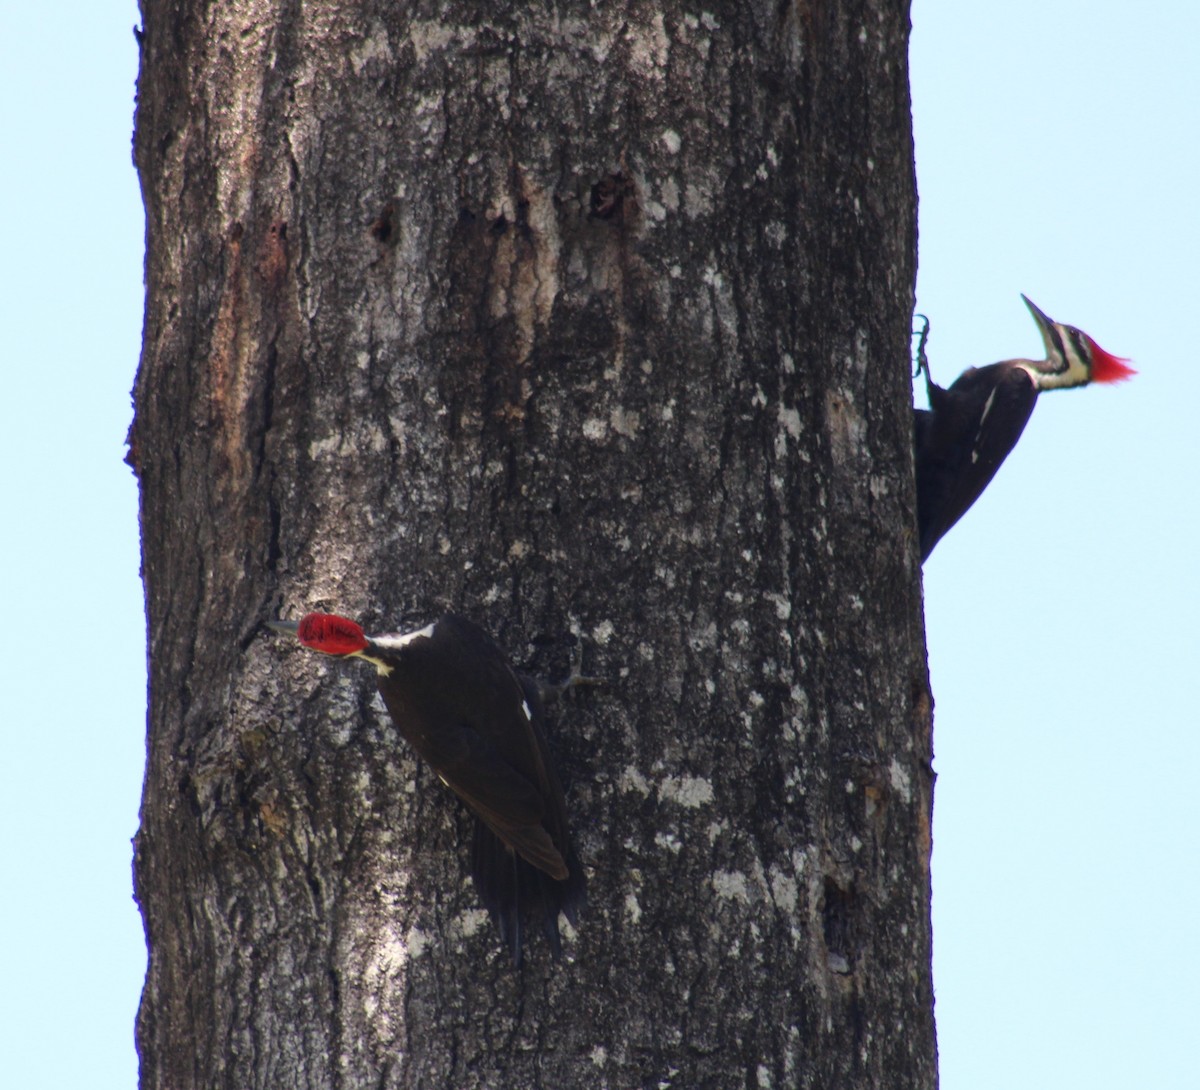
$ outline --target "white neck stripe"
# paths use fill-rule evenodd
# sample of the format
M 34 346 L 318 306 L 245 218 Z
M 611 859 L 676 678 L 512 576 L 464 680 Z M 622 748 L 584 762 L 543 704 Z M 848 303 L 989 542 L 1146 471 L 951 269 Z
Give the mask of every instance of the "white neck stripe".
M 392 633 L 371 638 L 371 643 L 378 648 L 390 650 L 399 650 L 419 639 L 428 639 L 433 637 L 436 621 L 422 629 L 413 632 L 401 634 Z

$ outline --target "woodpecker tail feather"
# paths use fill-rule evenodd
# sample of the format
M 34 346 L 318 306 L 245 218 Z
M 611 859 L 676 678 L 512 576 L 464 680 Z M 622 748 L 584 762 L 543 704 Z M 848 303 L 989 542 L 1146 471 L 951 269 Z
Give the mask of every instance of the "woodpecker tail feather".
M 556 958 L 562 955 L 558 921 L 560 914 L 576 927 L 578 913 L 586 901 L 586 883 L 579 859 L 572 848 L 568 848 L 566 859 L 569 872 L 565 880 L 556 880 L 515 853 L 483 822 L 476 818 L 472 846 L 471 874 L 481 900 L 497 926 L 517 968 L 522 964 L 523 938 L 527 926 L 540 926 L 546 937 Z

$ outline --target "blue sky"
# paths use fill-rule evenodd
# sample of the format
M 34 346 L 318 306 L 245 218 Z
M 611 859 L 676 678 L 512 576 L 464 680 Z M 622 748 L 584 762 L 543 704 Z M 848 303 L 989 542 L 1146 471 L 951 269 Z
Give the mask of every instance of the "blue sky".
M 1193 803 L 1200 760 L 1200 717 L 1192 691 L 1197 665 L 1200 362 L 1196 350 L 1200 238 L 1200 5 L 1016 1 L 996 6 L 915 0 L 912 66 L 921 214 L 919 309 L 931 316 L 933 373 L 947 383 L 965 366 L 1039 351 L 1040 341 L 1018 293 L 1136 362 L 1133 383 L 1044 396 L 1019 446 L 981 501 L 940 545 L 925 569 L 930 666 L 937 705 L 934 887 L 935 973 L 943 1090 L 1194 1088 L 1194 1038 L 1200 1014 L 1200 863 Z M 131 1031 L 144 968 L 141 929 L 130 891 L 130 839 L 136 830 L 144 750 L 144 640 L 133 476 L 120 461 L 140 340 L 142 216 L 129 148 L 136 60 L 134 4 L 74 4 L 0 9 L 0 135 L 8 156 L 0 180 L 0 314 L 5 332 L 0 414 L 11 452 L 0 478 L 6 532 L 0 539 L 9 620 L 0 635 L 7 706 L 0 728 L 0 866 L 7 892 L 0 905 L 0 1068 L 14 1087 L 131 1088 L 137 1078 Z
M 1200 716 L 1192 691 L 1198 673 L 1200 584 L 1195 554 L 1200 517 L 1200 362 L 1193 337 L 1200 301 L 1197 137 L 1200 127 L 1200 6 L 1173 2 L 1138 6 L 1048 0 L 983 6 L 916 0 L 911 58 L 921 220 L 918 307 L 932 317 L 931 362 L 944 383 L 969 364 L 1038 353 L 1041 341 L 1017 294 L 1023 290 L 1050 315 L 1084 328 L 1112 353 L 1133 357 L 1140 374 L 1129 384 L 1042 397 L 1020 443 L 980 502 L 938 547 L 925 568 L 927 630 L 936 712 L 934 903 L 935 980 L 943 1090 L 1151 1087 L 1170 1090 L 1199 1086 L 1193 1053 L 1200 1008 L 1200 861 L 1193 803 L 1200 756 Z

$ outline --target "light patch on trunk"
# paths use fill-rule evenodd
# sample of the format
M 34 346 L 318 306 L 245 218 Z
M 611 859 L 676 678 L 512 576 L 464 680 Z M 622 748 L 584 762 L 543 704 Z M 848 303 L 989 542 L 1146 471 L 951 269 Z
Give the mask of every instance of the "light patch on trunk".
M 455 920 L 452 925 L 452 931 L 456 931 L 463 939 L 468 939 L 474 936 L 489 925 L 489 917 L 484 909 L 473 908 L 462 912 Z
M 864 466 L 868 448 L 866 421 L 850 393 L 830 389 L 825 396 L 825 428 L 829 437 L 831 454 L 836 467 L 856 471 L 860 466 Z
M 413 21 L 410 27 L 409 38 L 419 64 L 432 52 L 442 50 L 452 43 L 465 47 L 473 46 L 477 32 L 471 27 L 448 25 L 440 21 Z
M 613 430 L 627 438 L 635 437 L 640 425 L 640 417 L 638 413 L 625 410 L 622 406 L 615 406 L 610 413 L 610 423 Z
M 604 439 L 607 433 L 607 423 L 601 419 L 595 418 L 587 418 L 582 425 L 582 430 L 585 437 L 594 441 L 599 441 Z
M 644 797 L 650 796 L 650 786 L 644 775 L 635 766 L 627 766 L 621 773 L 617 779 L 617 787 L 623 791 L 635 791 Z
M 713 875 L 712 884 L 714 890 L 718 896 L 728 900 L 736 900 L 747 904 L 751 901 L 746 876 L 738 872 L 720 871 Z
M 630 23 L 625 34 L 629 47 L 630 67 L 643 77 L 655 81 L 663 81 L 669 53 L 670 40 L 666 31 L 664 16 L 660 11 L 648 21 Z
M 417 927 L 412 927 L 406 937 L 407 954 L 411 958 L 416 958 L 421 956 L 431 944 L 429 937 Z
M 312 440 L 309 444 L 309 456 L 312 461 L 317 461 L 327 454 L 336 453 L 342 453 L 343 437 L 339 434 L 328 436 L 322 439 Z
M 661 799 L 673 801 L 687 808 L 696 809 L 713 801 L 714 793 L 711 783 L 703 778 L 686 776 L 682 777 L 668 777 L 660 784 L 659 793 Z
M 356 76 L 361 76 L 364 68 L 373 61 L 378 61 L 382 64 L 389 65 L 393 64 L 393 57 L 386 29 L 376 23 L 371 35 L 350 52 L 350 60 Z
M 769 881 L 772 898 L 779 909 L 790 914 L 795 912 L 798 901 L 798 885 L 794 877 L 785 873 L 776 866 L 772 866 L 769 875 Z
M 369 983 L 380 985 L 392 979 L 395 974 L 401 970 L 410 958 L 420 955 L 428 944 L 427 938 L 418 929 L 412 928 L 404 937 L 390 931 L 385 933 L 381 941 L 373 949 L 371 959 L 365 967 L 364 976 Z
M 777 422 L 792 440 L 798 440 L 801 436 L 801 421 L 799 411 L 795 408 L 787 408 L 780 404 L 777 411 Z
M 680 851 L 682 846 L 679 841 L 673 834 L 666 832 L 660 832 L 655 835 L 655 844 L 658 847 L 676 854 Z
M 775 606 L 775 617 L 781 621 L 785 621 L 792 616 L 792 599 L 783 594 L 777 594 L 771 590 L 763 593 L 762 598 Z

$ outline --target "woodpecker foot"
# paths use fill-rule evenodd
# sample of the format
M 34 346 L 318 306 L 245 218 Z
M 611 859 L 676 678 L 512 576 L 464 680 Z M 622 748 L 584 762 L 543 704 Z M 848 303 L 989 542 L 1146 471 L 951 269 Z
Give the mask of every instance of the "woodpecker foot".
M 927 379 L 931 379 L 926 351 L 926 347 L 930 331 L 930 322 L 926 315 L 915 313 L 914 317 L 922 320 L 923 326 L 919 333 L 919 337 L 916 356 L 916 368 L 913 377 L 918 377 L 924 372 Z
M 581 639 L 576 643 L 571 662 L 571 671 L 567 678 L 560 682 L 540 682 L 544 703 L 550 704 L 560 699 L 570 689 L 579 686 L 602 686 L 607 684 L 607 679 L 582 674 L 583 644 Z

